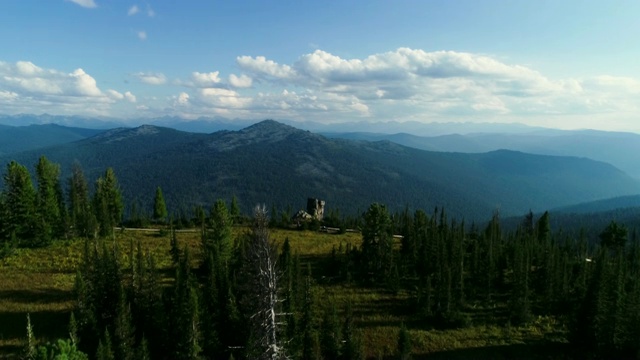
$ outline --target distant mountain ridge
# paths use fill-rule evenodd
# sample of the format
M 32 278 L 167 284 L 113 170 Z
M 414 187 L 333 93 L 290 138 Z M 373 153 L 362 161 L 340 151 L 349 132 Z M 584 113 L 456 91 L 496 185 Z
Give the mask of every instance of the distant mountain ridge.
M 43 154 L 53 161 L 61 164 L 64 176 L 68 175 L 74 160 L 82 165 L 89 179 L 95 179 L 107 167 L 114 167 L 127 201 L 149 209 L 156 186 L 161 186 L 168 204 L 174 211 L 187 211 L 197 204 L 207 205 L 220 198 L 229 200 L 235 194 L 246 211 L 257 203 L 274 204 L 278 209 L 303 207 L 308 196 L 326 199 L 329 208 L 339 208 L 344 214 L 362 211 L 372 202 L 383 202 L 393 210 L 444 207 L 451 216 L 471 220 L 488 218 L 495 209 L 508 216 L 522 214 L 531 209 L 538 211 L 587 201 L 640 193 L 640 184 L 611 165 L 582 158 L 533 155 L 504 150 L 478 154 L 430 152 L 403 146 L 387 141 L 370 142 L 328 138 L 274 121 L 264 121 L 237 131 L 221 131 L 210 134 L 197 134 L 149 125 L 133 128 L 115 129 L 78 141 L 0 157 L 3 165 L 13 158 L 32 169 L 38 157 Z
M 0 126 L 0 155 L 13 153 L 66 143 L 84 139 L 100 133 L 103 130 L 67 127 L 55 124 L 45 124 L 43 125 L 33 125 L 16 127 L 12 126 Z
M 480 153 L 502 149 L 506 149 L 534 154 L 585 157 L 612 164 L 640 180 L 640 134 L 589 130 L 569 131 L 547 129 L 533 131 L 525 133 L 497 133 L 455 134 L 427 137 L 413 135 L 404 133 L 390 134 L 369 133 L 365 132 L 347 133 L 328 133 L 324 135 L 332 138 L 355 139 L 372 141 L 387 140 L 410 147 L 431 151 Z
M 279 122 L 332 138 L 373 141 L 387 140 L 406 146 L 429 151 L 479 153 L 505 149 L 535 154 L 585 157 L 610 163 L 640 180 L 640 150 L 640 134 L 589 130 L 560 130 L 535 127 L 514 123 L 510 124 L 490 123 L 458 123 L 378 122 L 321 123 L 287 120 Z M 57 124 L 61 126 L 77 126 L 101 130 L 125 127 L 133 127 L 145 124 L 171 128 L 187 132 L 211 133 L 223 130 L 234 131 L 246 128 L 258 122 L 254 120 L 226 119 L 221 117 L 209 118 L 204 117 L 189 120 L 178 117 L 145 118 L 125 120 L 105 118 L 88 118 L 76 116 L 65 116 L 20 114 L 22 115 L 0 115 L 0 124 Z M 78 137 L 62 138 L 52 141 L 46 141 L 41 144 L 36 141 L 28 141 L 20 142 L 21 147 L 10 147 L 11 140 L 0 143 L 0 153 L 19 151 L 78 140 Z M 16 138 L 29 138 L 26 134 L 22 136 L 8 136 L 15 142 Z M 0 126 L 0 141 L 2 132 L 8 128 Z

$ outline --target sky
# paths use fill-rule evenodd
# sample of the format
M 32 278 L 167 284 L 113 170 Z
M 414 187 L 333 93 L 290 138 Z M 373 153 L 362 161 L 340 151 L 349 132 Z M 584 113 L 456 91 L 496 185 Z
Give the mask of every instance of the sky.
M 595 129 L 640 132 L 640 1 L 538 0 L 473 0 L 261 1 L 168 0 L 156 1 L 90 0 L 4 0 L 0 2 L 0 114 L 29 113 L 131 119 L 177 116 L 188 120 L 203 117 L 222 117 L 230 119 L 279 119 L 333 123 L 360 121 L 477 122 L 518 123 L 564 129 Z

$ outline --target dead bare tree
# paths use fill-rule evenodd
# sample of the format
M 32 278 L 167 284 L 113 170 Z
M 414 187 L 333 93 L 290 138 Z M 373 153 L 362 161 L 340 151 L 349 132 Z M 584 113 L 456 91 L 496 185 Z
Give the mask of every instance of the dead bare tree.
M 278 274 L 276 268 L 277 250 L 275 246 L 270 240 L 269 235 L 267 211 L 264 206 L 257 205 L 254 210 L 254 220 L 251 239 L 247 252 L 249 265 L 251 269 L 256 302 L 256 310 L 252 317 L 252 328 L 257 342 L 256 346 L 261 353 L 258 358 L 273 360 L 287 359 L 285 350 L 278 340 L 279 325 L 278 318 L 281 314 L 278 313 L 278 291 L 277 284 Z

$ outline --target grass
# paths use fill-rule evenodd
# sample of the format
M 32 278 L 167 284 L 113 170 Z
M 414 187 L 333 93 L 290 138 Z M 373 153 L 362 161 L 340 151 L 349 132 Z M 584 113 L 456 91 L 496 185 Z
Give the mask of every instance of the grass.
M 394 355 L 400 322 L 407 324 L 412 340 L 415 359 L 429 355 L 438 358 L 471 358 L 484 357 L 507 358 L 514 357 L 512 351 L 520 357 L 536 358 L 535 354 L 545 353 L 536 347 L 550 337 L 558 326 L 551 318 L 539 318 L 529 326 L 520 328 L 499 326 L 475 325 L 462 329 L 448 330 L 432 330 L 425 327 L 406 310 L 412 295 L 403 290 L 397 293 L 345 284 L 333 284 L 318 276 L 315 290 L 319 303 L 326 303 L 331 300 L 342 309 L 347 303 L 351 304 L 356 325 L 360 330 L 367 356 L 374 358 L 388 358 Z M 72 291 L 76 270 L 81 261 L 84 245 L 84 240 L 60 241 L 45 249 L 20 249 L 13 255 L 0 261 L 0 358 L 16 359 L 24 344 L 26 332 L 26 314 L 30 313 L 36 337 L 41 341 L 47 341 L 67 336 L 66 326 L 73 303 Z M 330 255 L 333 248 L 343 247 L 348 243 L 359 246 L 361 239 L 358 233 L 333 234 L 304 231 L 273 229 L 270 236 L 280 245 L 288 238 L 293 252 L 300 254 L 302 262 L 311 262 L 314 269 L 319 260 Z M 116 241 L 119 247 L 123 266 L 128 266 L 130 248 L 140 241 L 143 249 L 152 253 L 156 259 L 159 270 L 166 274 L 171 264 L 169 253 L 170 245 L 170 236 L 153 233 L 125 231 L 116 233 Z M 198 232 L 177 234 L 180 246 L 189 246 L 194 259 L 198 259 L 200 239 Z M 236 228 L 236 235 L 246 232 L 246 228 Z

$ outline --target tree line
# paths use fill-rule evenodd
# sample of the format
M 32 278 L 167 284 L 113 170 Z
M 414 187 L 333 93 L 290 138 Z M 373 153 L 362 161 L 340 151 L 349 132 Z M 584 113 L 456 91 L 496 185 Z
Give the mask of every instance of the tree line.
M 337 284 L 347 284 L 409 295 L 403 316 L 407 319 L 398 339 L 398 355 L 405 356 L 411 351 L 407 328 L 443 329 L 485 324 L 523 326 L 543 316 L 555 319 L 558 332 L 581 353 L 620 357 L 635 356 L 640 350 L 640 240 L 623 225 L 612 222 L 598 233 L 599 243 L 589 243 L 585 234 L 575 236 L 552 231 L 548 212 L 536 219 L 532 213 L 527 214 L 515 231 L 503 231 L 498 212 L 484 228 L 449 219 L 444 209 L 391 214 L 383 204 L 374 203 L 353 223 L 361 229 L 362 243 L 335 247 L 313 274 L 292 251 L 288 239 L 278 250 L 270 239 L 267 211 L 257 207 L 251 221 L 251 231 L 234 237 L 231 228 L 239 218 L 237 203 L 230 205 L 219 199 L 207 213 L 202 207 L 194 213 L 202 234 L 197 258 L 171 232 L 172 277 L 164 284 L 154 258 L 138 244 L 131 244 L 127 263 L 120 258 L 120 249 L 103 241 L 86 240 L 83 262 L 77 274 L 74 289 L 76 304 L 70 323 L 70 338 L 43 350 L 45 355 L 71 348 L 97 359 L 300 358 L 362 359 L 363 343 L 349 304 L 319 303 L 315 291 L 318 278 Z M 88 239 L 109 238 L 122 218 L 123 201 L 113 171 L 109 169 L 96 181 L 92 197 L 79 165 L 74 169 L 65 195 L 59 180 L 59 168 L 42 157 L 36 167 L 37 189 L 32 185 L 28 170 L 15 162 L 8 164 L 1 200 L 1 235 L 4 246 L 44 246 L 56 238 L 79 236 Z M 158 188 L 153 216 L 159 219 L 168 216 Z

